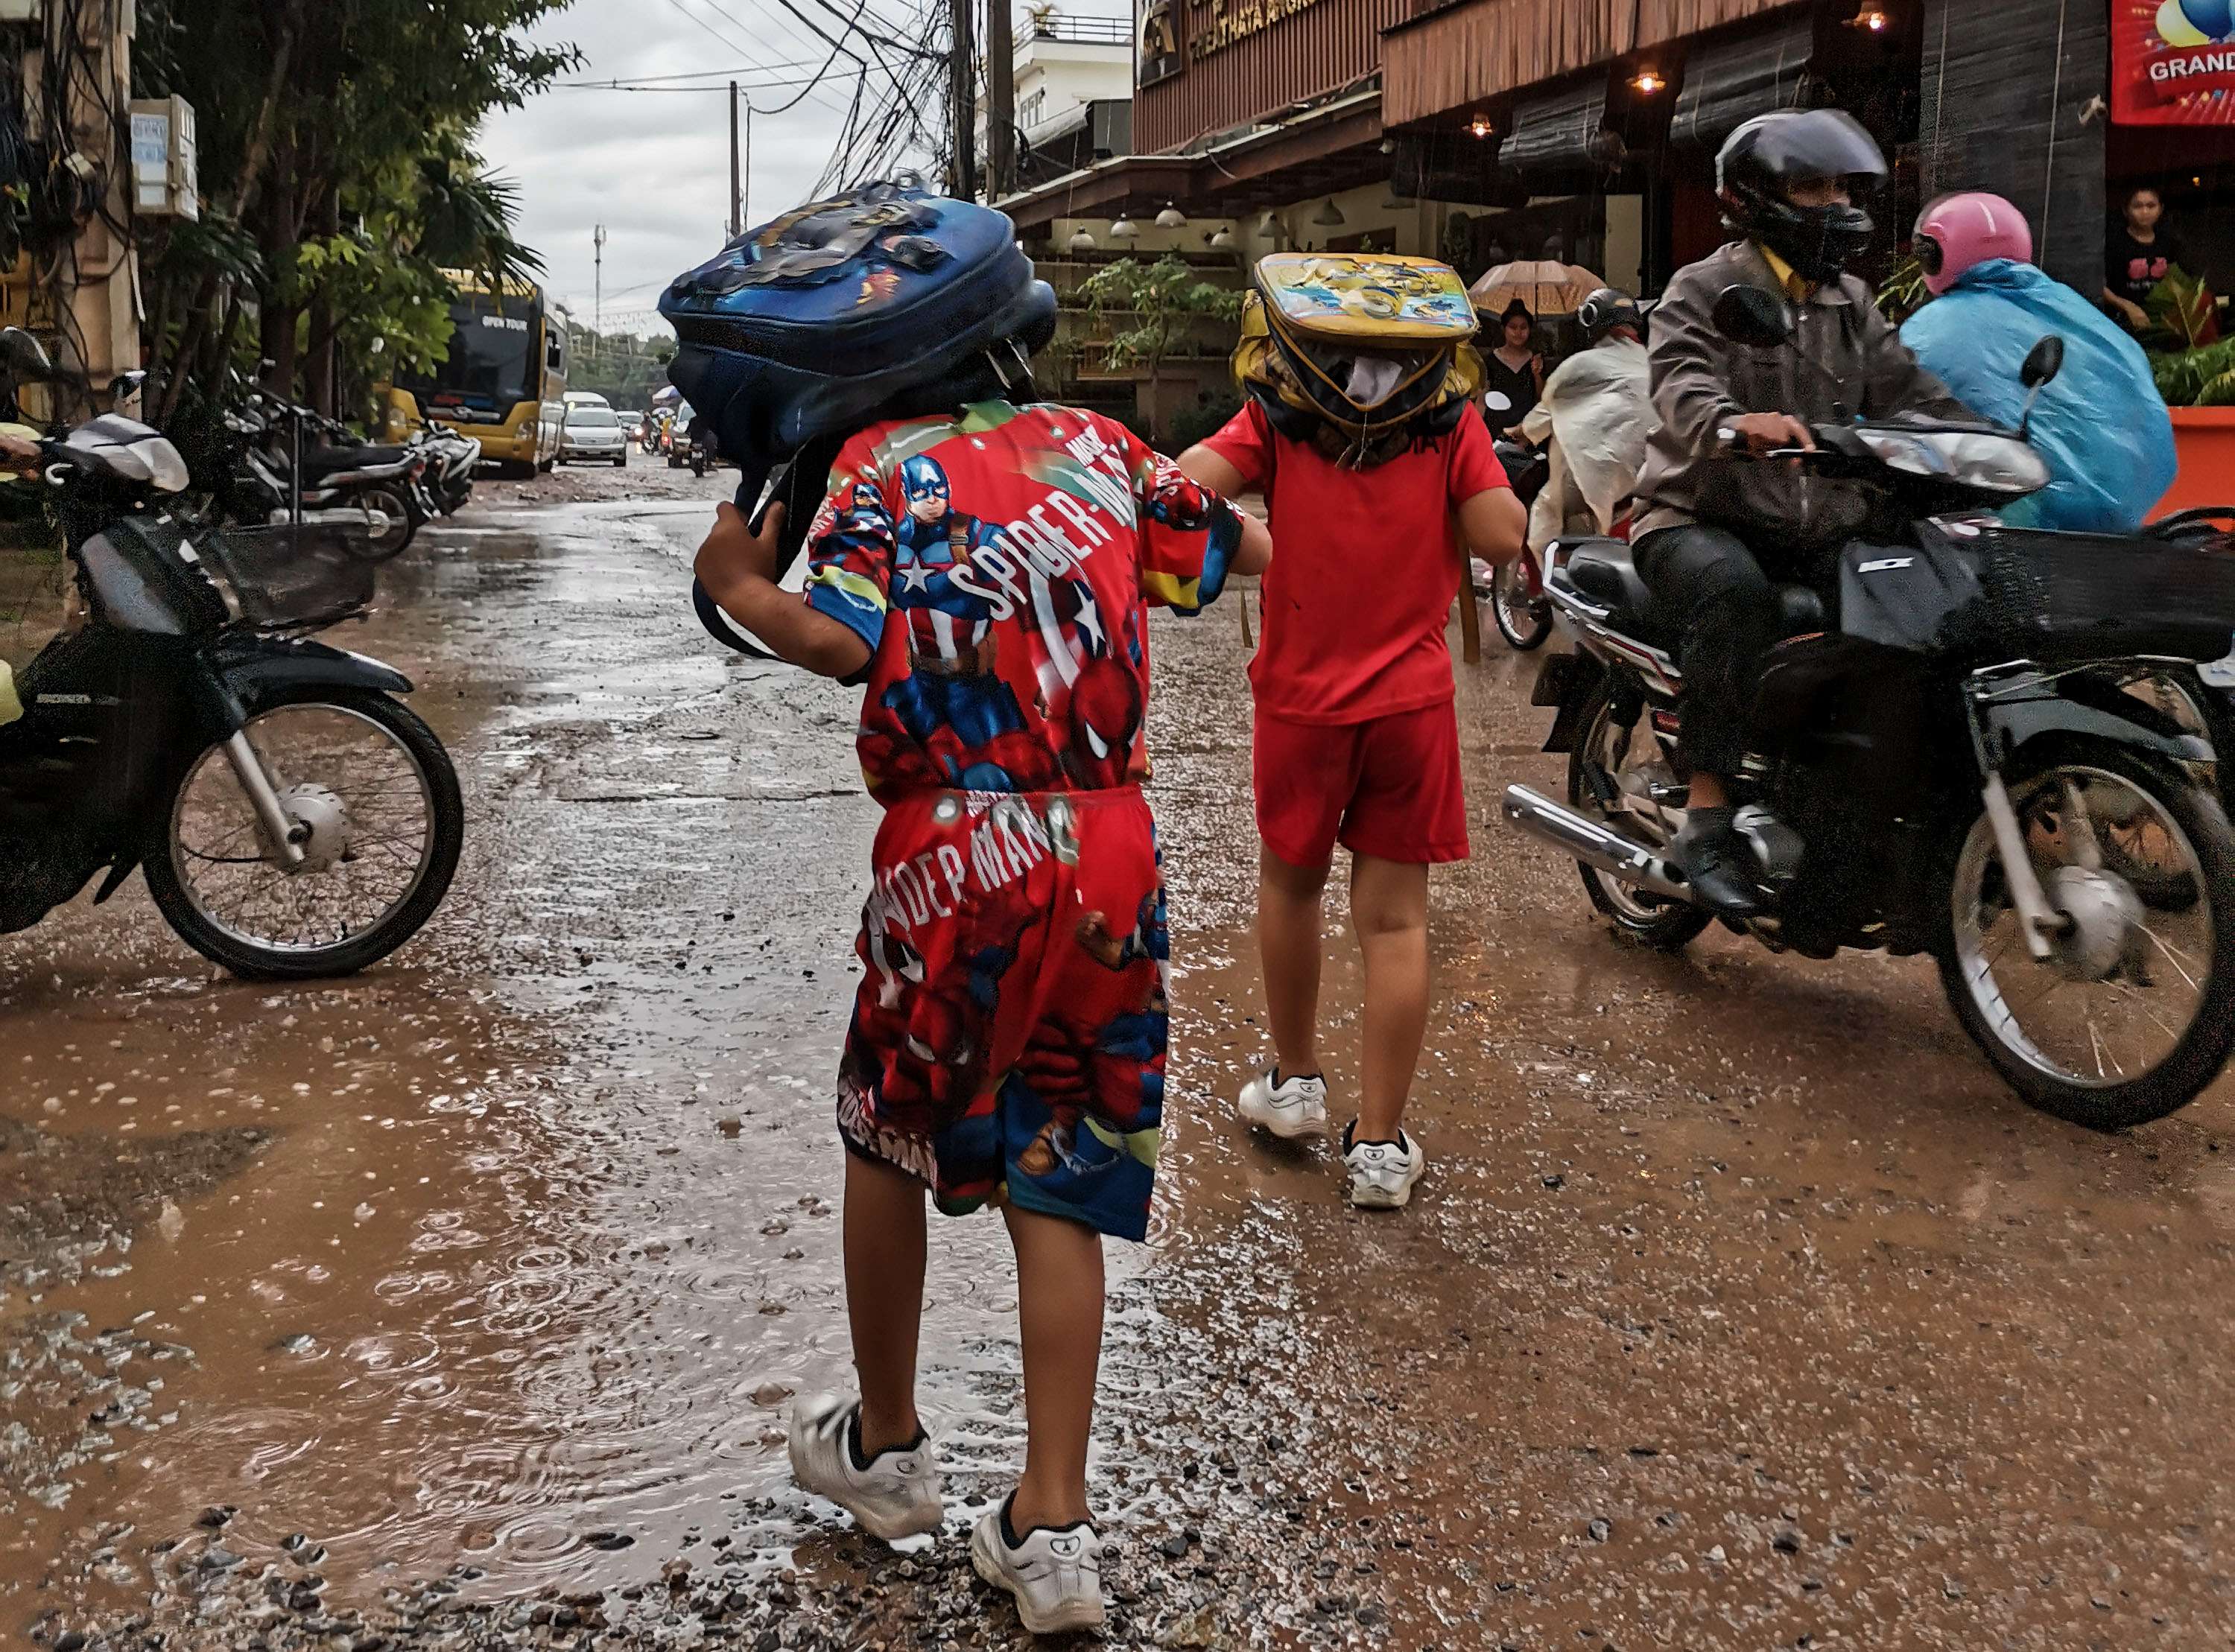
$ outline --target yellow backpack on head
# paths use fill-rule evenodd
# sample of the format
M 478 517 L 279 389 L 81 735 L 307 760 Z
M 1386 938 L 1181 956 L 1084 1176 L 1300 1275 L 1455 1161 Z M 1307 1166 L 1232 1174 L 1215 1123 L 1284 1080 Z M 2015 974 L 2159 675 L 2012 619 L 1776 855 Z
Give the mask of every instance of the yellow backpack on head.
M 1261 259 L 1244 304 L 1242 333 L 1231 365 L 1243 392 L 1257 400 L 1281 434 L 1312 442 L 1326 455 L 1353 468 L 1370 468 L 1414 443 L 1449 432 L 1483 383 L 1482 362 L 1471 341 L 1479 323 L 1457 271 L 1434 260 L 1388 254 L 1286 253 Z

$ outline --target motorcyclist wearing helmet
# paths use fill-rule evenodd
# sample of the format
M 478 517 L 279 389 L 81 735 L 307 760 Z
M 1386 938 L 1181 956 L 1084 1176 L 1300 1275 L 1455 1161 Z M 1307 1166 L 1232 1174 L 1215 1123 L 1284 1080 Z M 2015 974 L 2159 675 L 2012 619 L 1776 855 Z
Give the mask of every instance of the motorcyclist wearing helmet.
M 1601 288 L 1589 296 L 1577 311 L 1577 322 L 1592 346 L 1564 360 L 1548 377 L 1541 401 L 1518 427 L 1523 440 L 1546 451 L 1550 460 L 1548 477 L 1531 509 L 1528 539 L 1529 553 L 1540 557 L 1548 545 L 1565 534 L 1609 534 L 1622 517 L 1642 464 L 1655 418 L 1651 402 L 1644 317 L 1635 298 L 1616 288 Z
M 1704 904 L 1726 917 L 1745 917 L 1760 910 L 1752 852 L 1736 829 L 1727 782 L 1746 755 L 1747 715 L 1765 654 L 1779 639 L 1778 582 L 1828 583 L 1830 553 L 1867 518 L 1869 495 L 1858 485 L 1758 459 L 1781 447 L 1813 449 L 1810 426 L 1918 411 L 1965 416 L 1943 384 L 1921 367 L 1847 264 L 1868 247 L 1875 226 L 1854 195 L 1884 180 L 1888 168 L 1876 144 L 1853 118 L 1837 111 L 1784 112 L 1753 120 L 1734 131 L 1718 156 L 1719 195 L 1726 223 L 1739 238 L 1675 276 L 1653 317 L 1651 394 L 1659 419 L 1639 482 L 1635 563 L 1676 643 L 1685 689 L 1679 753 L 1691 776 L 1689 817 L 1674 852 Z M 1747 344 L 1723 336 L 1713 318 L 1722 292 L 1744 283 L 1782 295 L 1794 323 L 1784 344 Z
M 1941 197 L 1924 208 L 1911 239 L 1933 299 L 1905 321 L 1901 334 L 1922 362 L 1981 415 L 2009 428 L 2025 421 L 2029 442 L 2050 467 L 2048 487 L 2009 504 L 1999 514 L 2015 526 L 2117 534 L 2133 533 L 2170 486 L 2178 467 L 2171 419 L 2141 346 L 2084 296 L 2035 266 L 2030 227 L 2015 206 L 1995 194 L 1968 193 Z M 2028 352 L 2049 334 L 2066 344 L 2062 369 L 2035 401 L 2020 376 Z

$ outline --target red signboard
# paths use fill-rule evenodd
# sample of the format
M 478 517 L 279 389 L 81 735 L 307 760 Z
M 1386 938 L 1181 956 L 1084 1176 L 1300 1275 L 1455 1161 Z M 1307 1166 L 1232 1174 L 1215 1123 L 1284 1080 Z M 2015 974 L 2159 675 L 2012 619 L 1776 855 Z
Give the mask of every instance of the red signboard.
M 2114 0 L 2112 18 L 2113 41 L 2114 119 L 2123 124 L 2235 126 L 2235 0 Z

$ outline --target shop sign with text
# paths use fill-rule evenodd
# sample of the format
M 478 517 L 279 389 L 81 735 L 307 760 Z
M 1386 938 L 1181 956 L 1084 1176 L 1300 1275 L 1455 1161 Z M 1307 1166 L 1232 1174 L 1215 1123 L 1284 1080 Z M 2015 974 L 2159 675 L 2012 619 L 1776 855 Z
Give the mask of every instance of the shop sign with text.
M 1191 8 L 1187 45 L 1191 60 L 1198 62 L 1222 49 L 1255 34 L 1278 22 L 1320 3 L 1320 0 L 1206 0 Z
M 2187 125 L 2235 125 L 2235 0 L 2114 0 L 2113 11 L 2114 119 L 2122 124 Z

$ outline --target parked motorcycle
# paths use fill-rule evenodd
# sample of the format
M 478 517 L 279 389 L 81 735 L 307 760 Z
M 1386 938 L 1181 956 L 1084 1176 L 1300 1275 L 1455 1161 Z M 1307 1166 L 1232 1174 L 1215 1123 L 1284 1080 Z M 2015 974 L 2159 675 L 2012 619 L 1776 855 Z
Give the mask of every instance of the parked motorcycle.
M 85 616 L 34 658 L 0 702 L 0 933 L 26 929 L 102 875 L 95 904 L 108 899 L 138 866 L 160 911 L 185 942 L 235 974 L 252 979 L 323 978 L 359 971 L 406 943 L 437 910 L 451 883 L 462 840 L 463 813 L 456 773 L 437 737 L 397 699 L 413 685 L 381 663 L 311 640 L 308 634 L 362 611 L 372 596 L 377 566 L 327 526 L 218 528 L 180 507 L 191 479 L 178 450 L 154 429 L 112 414 L 36 444 Z M 56 375 L 37 341 L 11 328 L 0 334 L 0 370 L 19 380 Z
M 455 515 L 470 500 L 475 473 L 482 460 L 482 443 L 444 425 L 432 424 L 406 445 L 424 448 L 432 461 L 423 480 L 434 509 L 446 516 Z
M 403 553 L 437 508 L 424 480 L 438 460 L 428 446 L 367 446 L 357 444 L 345 427 L 266 391 L 251 389 L 239 412 L 227 415 L 225 428 L 234 439 L 221 457 L 226 470 L 217 494 L 227 519 L 241 524 L 293 524 L 332 526 L 350 532 L 376 561 L 385 561 Z
M 2045 486 L 2048 472 L 2018 434 L 1976 424 L 1906 421 L 1817 428 L 1817 450 L 1772 457 L 1865 484 L 1879 503 L 1873 522 L 1838 553 L 1836 613 L 1807 585 L 1781 587 L 1788 638 L 1771 653 L 1753 711 L 1752 756 L 1733 783 L 1740 829 L 1755 851 L 1764 912 L 1742 928 L 1773 949 L 1827 957 L 1844 947 L 1933 954 L 1956 1017 L 2012 1088 L 2035 1107 L 2088 1126 L 2119 1129 L 2166 1116 L 2193 1099 L 2220 1071 L 2235 1043 L 2235 839 L 2206 768 L 2217 757 L 2211 742 L 2160 702 L 2167 674 L 2235 669 L 2235 549 L 2225 536 L 2151 531 L 2128 538 L 2013 530 L 1986 512 Z M 1546 594 L 1579 652 L 1546 660 L 1534 699 L 1558 713 L 1546 749 L 1570 755 L 1565 804 L 1517 785 L 1504 798 L 1511 822 L 1576 856 L 1589 899 L 1622 931 L 1648 946 L 1681 948 L 1712 921 L 1666 852 L 1685 821 L 1689 784 L 1675 757 L 1683 700 L 1675 641 L 1619 540 L 1589 539 L 1552 546 Z M 1791 318 L 1771 294 L 1734 288 L 1716 310 L 1720 330 L 1742 345 L 1782 343 Z M 2025 383 L 2037 395 L 2061 365 L 2061 341 L 2048 338 L 2026 363 Z

